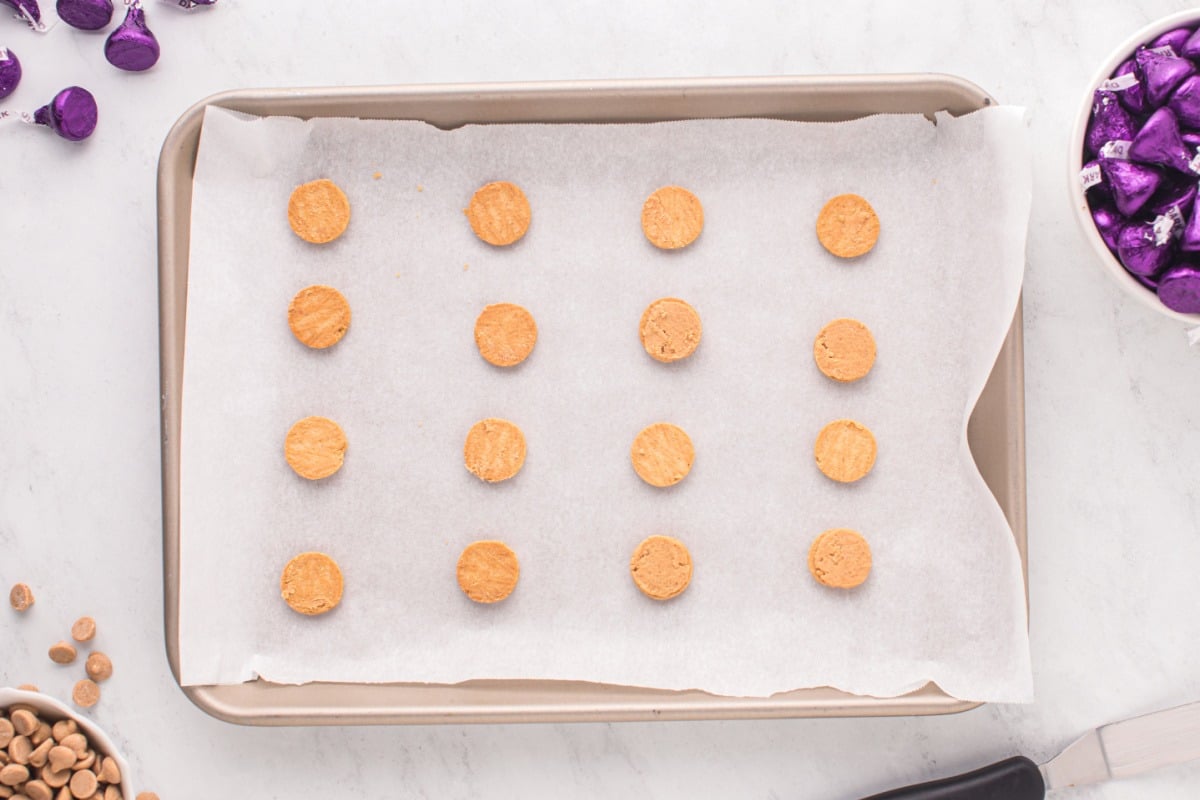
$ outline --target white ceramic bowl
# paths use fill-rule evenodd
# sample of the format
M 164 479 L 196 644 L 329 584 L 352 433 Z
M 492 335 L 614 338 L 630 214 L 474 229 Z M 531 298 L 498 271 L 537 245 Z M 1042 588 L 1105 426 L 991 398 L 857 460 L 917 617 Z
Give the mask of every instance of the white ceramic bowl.
M 1126 292 L 1140 302 L 1166 316 L 1193 325 L 1200 324 L 1200 314 L 1188 314 L 1175 311 L 1162 304 L 1155 293 L 1143 286 L 1127 272 L 1116 257 L 1111 253 L 1094 225 L 1079 175 L 1084 162 L 1084 141 L 1092 107 L 1094 92 L 1140 46 L 1175 28 L 1200 24 L 1200 7 L 1172 14 L 1148 25 L 1135 33 L 1118 47 L 1097 71 L 1088 85 L 1070 140 L 1069 164 L 1069 189 L 1077 217 L 1085 235 L 1107 273 L 1111 275 Z
M 25 704 L 37 709 L 41 718 L 52 723 L 61 719 L 73 719 L 97 752 L 115 759 L 121 773 L 121 793 L 126 800 L 133 800 L 135 796 L 131 786 L 128 766 L 106 734 L 90 720 L 76 713 L 63 703 L 47 695 L 40 693 L 0 687 L 0 708 L 7 708 L 14 704 Z

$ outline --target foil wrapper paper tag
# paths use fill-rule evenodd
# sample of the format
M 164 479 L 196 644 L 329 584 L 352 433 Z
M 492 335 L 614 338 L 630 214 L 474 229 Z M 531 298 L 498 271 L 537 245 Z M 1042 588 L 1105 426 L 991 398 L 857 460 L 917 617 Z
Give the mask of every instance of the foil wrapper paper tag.
M 1139 80 L 1135 74 L 1131 72 L 1102 82 L 1099 87 L 1102 90 L 1116 92 L 1123 91 L 1139 84 Z
M 1080 182 L 1084 190 L 1092 188 L 1102 182 L 1102 175 L 1100 167 L 1098 163 L 1093 163 L 1084 167 L 1080 173 Z
M 1123 140 L 1114 140 L 1107 143 L 1101 148 L 1100 155 L 1105 159 L 1129 160 L 1129 149 L 1132 143 L 1131 141 Z

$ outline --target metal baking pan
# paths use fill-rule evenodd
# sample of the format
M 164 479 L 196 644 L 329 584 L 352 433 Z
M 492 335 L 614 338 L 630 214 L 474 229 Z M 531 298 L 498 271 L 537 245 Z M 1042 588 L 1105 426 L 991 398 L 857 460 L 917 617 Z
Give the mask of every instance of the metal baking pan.
M 994 102 L 981 88 L 954 76 L 921 75 L 796 77 L 411 86 L 233 91 L 212 96 L 187 110 L 168 134 L 160 155 L 158 179 L 164 596 L 166 646 L 172 671 L 179 678 L 179 561 L 180 431 L 192 183 L 204 108 L 211 105 L 258 115 L 422 120 L 445 129 L 473 123 L 646 122 L 696 118 L 760 117 L 822 121 L 846 120 L 876 113 L 969 113 Z M 239 685 L 182 687 L 198 707 L 221 720 L 251 725 L 452 723 L 917 715 L 961 712 L 979 705 L 949 697 L 932 684 L 896 699 L 856 696 L 828 688 L 801 689 L 763 698 L 720 697 L 697 691 L 669 691 L 578 682 L 526 680 L 478 680 L 454 685 L 313 683 L 293 687 L 259 680 Z M 1019 304 L 1012 325 L 968 426 L 968 440 L 977 465 L 1010 524 L 1025 569 L 1026 545 L 1022 316 Z

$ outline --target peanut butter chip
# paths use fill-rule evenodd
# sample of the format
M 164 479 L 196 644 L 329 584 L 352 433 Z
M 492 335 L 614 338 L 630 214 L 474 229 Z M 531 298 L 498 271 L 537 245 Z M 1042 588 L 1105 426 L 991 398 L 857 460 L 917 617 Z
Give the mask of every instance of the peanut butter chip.
M 29 800 L 52 800 L 53 796 L 53 791 L 43 780 L 30 780 L 23 786 L 22 790 Z
M 103 800 L 124 800 L 120 791 L 117 785 L 111 785 L 106 786 L 104 791 Z
M 52 728 L 52 735 L 55 741 L 61 743 L 64 738 L 69 735 L 76 732 L 78 729 L 77 723 L 71 719 L 65 719 L 55 722 Z
M 676 597 L 686 589 L 692 577 L 692 561 L 688 549 L 678 540 L 670 536 L 655 535 L 647 538 L 638 545 L 630 559 L 630 573 L 637 587 L 651 599 L 666 600 Z
M 90 708 L 96 705 L 100 698 L 100 689 L 96 682 L 89 679 L 84 679 L 77 682 L 72 691 L 72 699 L 79 706 L 83 708 Z M 85 795 L 87 798 L 91 795 Z
M 631 447 L 631 459 L 634 470 L 648 484 L 658 487 L 667 487 L 680 482 L 690 472 L 695 456 L 694 447 L 687 433 L 680 428 L 669 423 L 655 423 L 642 430 L 635 438 Z
M 866 376 L 872 367 L 876 356 L 876 345 L 870 330 L 862 323 L 854 319 L 842 318 L 833 320 L 822 328 L 814 343 L 814 359 L 821 372 L 831 379 L 841 382 L 852 382 Z
M 93 750 L 89 749 L 85 753 L 76 763 L 71 769 L 75 771 L 86 769 L 91 770 L 96 761 L 96 754 Z
M 818 536 L 811 545 L 808 557 L 808 566 L 811 573 L 818 582 L 829 587 L 847 589 L 860 585 L 868 578 L 872 564 L 871 551 L 866 541 L 858 532 L 847 529 L 831 529 Z
M 55 800 L 63 800 L 64 797 L 72 797 L 66 787 L 73 773 L 68 769 L 60 771 L 53 771 L 46 768 L 39 773 L 41 778 L 50 788 L 63 789 Z M 66 795 L 62 794 L 66 791 Z
M 494 246 L 505 246 L 516 242 L 526 234 L 531 221 L 531 211 L 529 202 L 520 188 L 509 182 L 493 182 L 485 185 L 475 192 L 465 212 L 472 229 L 481 240 Z
M 863 197 L 855 194 L 843 194 L 830 199 L 819 213 L 816 228 L 819 241 L 833 255 L 843 258 L 853 258 L 866 254 L 875 246 L 880 234 L 880 222 L 873 208 Z
M 463 550 L 457 564 L 457 580 L 462 591 L 472 600 L 479 603 L 493 603 L 505 599 L 512 593 L 519 579 L 519 564 L 515 553 L 501 541 L 476 541 Z
M 24 709 L 19 709 L 10 713 L 10 718 L 14 729 L 17 734 L 23 736 L 29 736 L 38 728 L 38 720 L 35 714 L 28 710 Z
M 827 424 L 818 435 L 814 448 L 814 454 L 817 465 L 823 474 L 835 481 L 847 483 L 859 480 L 870 472 L 875 462 L 877 449 L 876 441 L 870 430 L 860 423 L 849 419 L 840 419 Z
M 89 641 L 95 636 L 96 630 L 95 620 L 87 615 L 78 619 L 73 625 L 71 631 L 72 638 L 78 642 L 85 642 Z
M 306 346 L 313 349 L 325 349 L 339 342 L 347 331 L 351 321 L 351 311 L 347 299 L 336 289 L 326 285 L 313 285 L 300 290 L 292 299 L 288 308 L 288 324 L 295 337 Z
M 9 745 L 8 752 L 9 757 L 13 763 L 22 764 L 29 764 L 33 749 L 32 743 L 28 737 L 24 735 L 18 735 L 14 737 Z
M 74 753 L 77 760 L 85 754 L 88 748 L 88 743 L 86 737 L 80 733 L 73 733 L 64 738 L 60 744 L 71 749 Z
M 153 792 L 139 792 L 134 800 L 159 800 L 159 797 Z
M 702 333 L 700 317 L 694 308 L 684 301 L 676 298 L 662 298 L 651 303 L 643 313 L 639 326 L 639 333 L 644 348 L 649 355 L 657 361 L 668 363 L 683 359 L 691 355 L 699 345 Z
M 21 764 L 11 763 L 0 769 L 0 784 L 7 786 L 16 786 L 25 782 L 29 777 L 29 771 L 27 767 Z
M 34 596 L 32 590 L 27 584 L 21 583 L 17 583 L 10 589 L 9 599 L 11 607 L 18 612 L 24 612 L 34 604 Z
M 510 367 L 519 364 L 529 356 L 537 342 L 537 327 L 533 317 L 525 308 L 515 304 L 501 303 L 486 306 L 476 320 L 474 332 L 475 340 L 482 357 L 491 364 L 502 367 Z
M 40 691 L 38 686 L 34 684 L 20 684 L 17 688 L 23 691 L 38 692 Z
M 662 249 L 680 249 L 692 243 L 701 233 L 704 223 L 704 215 L 701 203 L 692 192 L 677 186 L 665 186 L 653 192 L 644 203 L 641 215 L 641 223 L 645 235 L 652 244 Z
M 46 765 L 49 751 L 55 745 L 51 739 L 47 738 L 36 744 L 36 746 L 29 756 L 29 763 L 35 767 L 40 768 Z
M 311 243 L 320 244 L 331 242 L 343 234 L 350 222 L 350 205 L 346 196 L 338 186 L 328 179 L 321 179 L 298 186 L 291 195 L 288 206 L 288 221 L 293 231 L 301 238 Z
M 285 458 L 294 471 L 303 478 L 314 480 L 325 478 L 337 472 L 343 464 L 347 441 L 343 430 L 332 420 L 318 416 L 309 416 L 295 423 L 289 431 L 285 440 Z
M 52 661 L 59 664 L 70 664 L 75 660 L 77 653 L 75 648 L 69 643 L 65 641 L 61 641 L 53 645 L 49 650 L 49 656 Z
M 113 666 L 111 661 L 107 655 L 102 652 L 96 651 L 89 654 L 85 662 L 85 671 L 92 680 L 99 682 L 106 680 L 111 677 L 113 670 Z
M 11 721 L 1 716 L 0 717 L 0 749 L 8 747 L 8 746 L 15 734 L 15 730 Z
M 90 798 L 95 794 L 98 787 L 98 782 L 96 776 L 90 770 L 84 769 L 74 773 L 69 782 L 69 787 L 72 795 L 80 800 L 84 800 Z
M 120 782 L 121 778 L 121 773 L 118 765 L 115 759 L 111 757 L 104 757 L 97 775 L 98 779 L 104 783 L 115 784 Z
M 310 616 L 323 614 L 338 606 L 343 592 L 343 576 L 336 562 L 328 555 L 317 552 L 306 552 L 298 555 L 289 561 L 282 573 L 280 582 L 281 596 L 294 611 Z
M 464 446 L 464 461 L 467 469 L 481 479 L 490 483 L 499 482 L 513 477 L 519 472 L 525 460 L 526 444 L 522 431 L 512 422 L 496 418 L 487 418 L 476 423 L 469 431 Z
M 69 747 L 60 744 L 52 747 L 48 754 L 48 765 L 51 770 L 55 772 L 60 772 L 69 769 L 76 762 L 77 758 L 76 752 Z

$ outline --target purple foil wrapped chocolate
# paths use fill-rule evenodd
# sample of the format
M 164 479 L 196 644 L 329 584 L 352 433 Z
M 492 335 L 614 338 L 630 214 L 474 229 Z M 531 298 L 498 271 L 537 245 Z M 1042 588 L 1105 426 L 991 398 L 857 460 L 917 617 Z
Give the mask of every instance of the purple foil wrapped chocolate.
M 1168 102 L 1168 106 L 1175 114 L 1180 125 L 1185 128 L 1200 129 L 1200 75 L 1192 75 L 1185 79 L 1175 90 Z
M 1196 67 L 1190 60 L 1176 56 L 1160 53 L 1147 49 L 1142 49 L 1136 53 L 1135 58 L 1138 68 L 1138 73 L 1144 85 L 1146 102 L 1150 108 L 1157 108 L 1167 100 L 1173 90 L 1186 78 L 1196 72 Z
M 112 0 L 57 0 L 56 9 L 59 17 L 70 26 L 83 30 L 99 30 L 104 28 L 111 22 L 114 11 Z
M 1157 294 L 1162 303 L 1173 310 L 1183 313 L 1200 313 L 1200 270 L 1190 265 L 1183 264 L 1172 267 L 1158 279 Z
M 1164 236 L 1161 230 L 1156 230 L 1155 223 L 1131 222 L 1120 231 L 1117 238 L 1118 257 L 1127 270 L 1134 274 L 1147 276 L 1156 273 L 1170 262 L 1174 249 L 1174 239 L 1168 234 Z
M 95 129 L 98 118 L 98 109 L 94 97 L 87 90 L 77 86 L 73 86 L 60 91 L 49 104 L 38 109 L 34 114 L 34 121 L 38 124 L 47 126 L 62 138 L 72 141 L 81 141 L 89 137 Z
M 20 81 L 22 74 L 21 65 L 15 54 L 6 48 L 0 47 L 0 99 L 6 98 L 15 90 Z
M 1200 29 L 1197 29 L 1185 42 L 1176 52 L 1181 56 L 1193 59 L 1200 57 Z
M 1147 204 L 1146 209 L 1150 215 L 1157 216 L 1169 214 L 1183 220 L 1191 215 L 1194 203 L 1200 183 L 1194 178 L 1172 178 L 1164 180 L 1164 183 Z
M 1187 220 L 1179 240 L 1179 249 L 1185 252 L 1200 252 L 1200 215 L 1196 214 L 1195 205 L 1189 214 L 1185 215 Z
M 1127 152 L 1130 160 L 1145 164 L 1159 164 L 1184 173 L 1196 174 L 1191 165 L 1196 153 L 1189 151 L 1183 143 L 1178 123 L 1174 113 L 1166 106 L 1155 111 L 1146 121 L 1133 140 Z
M 1118 246 L 1117 242 L 1119 233 L 1125 222 L 1124 218 L 1110 202 L 1099 201 L 1091 205 L 1092 218 L 1100 235 L 1110 250 L 1115 252 Z
M 1154 40 L 1148 45 L 1149 49 L 1155 49 L 1163 47 L 1170 47 L 1175 54 L 1182 55 L 1181 51 L 1193 32 L 1191 28 L 1176 28 L 1161 35 Z
M 1119 140 L 1132 141 L 1137 131 L 1133 118 L 1120 103 L 1115 92 L 1097 90 L 1094 95 L 1092 115 L 1086 138 L 1086 142 L 1090 153 L 1098 154 L 1107 142 Z
M 105 55 L 107 60 L 116 67 L 129 71 L 143 71 L 149 69 L 158 61 L 160 54 L 160 47 L 156 38 L 146 25 L 144 11 L 136 0 L 128 9 L 125 19 L 109 36 L 105 45 Z
M 44 31 L 45 27 L 42 23 L 42 18 L 40 8 L 37 0 L 0 0 L 0 2 L 14 9 L 17 13 L 18 18 L 25 20 L 28 24 L 36 30 L 40 30 Z
M 1156 168 L 1123 160 L 1109 159 L 1100 161 L 1101 171 L 1119 212 L 1126 217 L 1132 217 L 1146 204 L 1161 185 L 1162 173 Z
M 1133 114 L 1139 115 L 1147 111 L 1144 85 L 1140 82 L 1119 92 L 1118 97 L 1123 106 Z M 1131 73 L 1140 79 L 1134 59 L 1130 59 L 1120 65 L 1114 73 L 1113 77 L 1117 78 Z

